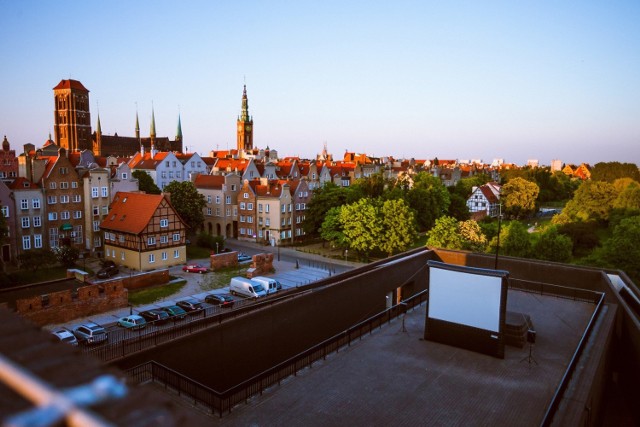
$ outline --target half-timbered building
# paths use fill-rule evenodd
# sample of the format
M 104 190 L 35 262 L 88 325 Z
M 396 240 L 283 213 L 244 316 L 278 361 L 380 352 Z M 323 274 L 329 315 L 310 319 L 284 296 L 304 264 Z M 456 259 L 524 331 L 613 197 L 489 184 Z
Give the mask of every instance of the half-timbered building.
M 177 213 L 165 195 L 158 195 L 138 193 L 118 192 L 114 198 L 107 216 L 100 225 L 104 233 L 105 259 L 112 260 L 117 264 L 126 266 L 133 269 L 144 271 L 168 267 L 186 263 L 186 224 Z

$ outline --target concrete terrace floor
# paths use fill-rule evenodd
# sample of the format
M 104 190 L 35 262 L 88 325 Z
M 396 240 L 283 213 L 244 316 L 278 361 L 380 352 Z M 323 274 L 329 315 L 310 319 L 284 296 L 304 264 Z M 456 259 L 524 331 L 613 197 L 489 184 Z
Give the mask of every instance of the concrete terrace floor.
M 212 417 L 211 425 L 232 426 L 263 425 L 310 426 L 346 425 L 393 426 L 437 425 L 538 426 L 595 307 L 594 304 L 510 290 L 508 296 L 508 310 L 529 314 L 537 332 L 536 344 L 531 348 L 534 361 L 529 362 L 529 348 L 505 347 L 505 359 L 500 359 L 437 343 L 423 340 L 426 309 L 424 305 L 407 314 L 403 331 L 401 319 L 397 319 L 348 347 L 266 391 L 263 395 L 251 398 L 247 404 L 236 405 L 230 414 Z

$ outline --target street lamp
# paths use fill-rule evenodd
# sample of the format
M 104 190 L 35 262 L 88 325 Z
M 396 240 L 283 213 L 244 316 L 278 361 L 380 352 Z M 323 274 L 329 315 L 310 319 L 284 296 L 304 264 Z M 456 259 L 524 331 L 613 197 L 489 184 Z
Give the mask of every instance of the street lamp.
M 216 254 L 220 253 L 219 252 L 218 250 L 219 244 L 218 242 L 214 243 L 216 244 Z
M 348 249 L 345 249 L 345 261 L 348 261 Z

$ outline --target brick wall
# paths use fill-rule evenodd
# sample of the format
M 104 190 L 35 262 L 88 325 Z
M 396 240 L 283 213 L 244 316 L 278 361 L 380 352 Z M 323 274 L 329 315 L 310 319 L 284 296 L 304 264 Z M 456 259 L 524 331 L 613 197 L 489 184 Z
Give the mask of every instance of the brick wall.
M 227 253 L 216 254 L 212 254 L 210 257 L 211 271 L 217 271 L 224 268 L 231 267 L 236 267 L 238 264 L 238 252 L 225 252 Z
M 257 254 L 253 256 L 253 261 L 251 267 L 248 272 L 247 275 L 249 278 L 266 274 L 273 272 L 273 261 L 274 255 L 271 253 L 263 253 L 261 254 Z
M 156 270 L 137 274 L 130 277 L 124 277 L 120 279 L 127 289 L 137 289 L 151 286 L 164 284 L 168 283 L 170 279 L 169 270 L 165 269 L 166 270 Z
M 55 292 L 45 295 L 40 295 L 16 301 L 16 312 L 39 326 L 58 323 L 63 323 L 80 317 L 84 317 L 118 308 L 127 307 L 128 303 L 128 291 L 124 286 L 121 280 L 116 280 L 100 285 L 91 285 L 78 288 L 77 294 L 70 290 Z

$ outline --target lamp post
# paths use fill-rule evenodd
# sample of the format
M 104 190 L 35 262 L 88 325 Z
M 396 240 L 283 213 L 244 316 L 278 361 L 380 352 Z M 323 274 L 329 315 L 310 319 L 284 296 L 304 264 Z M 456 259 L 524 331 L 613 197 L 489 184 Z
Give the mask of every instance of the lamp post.
M 216 244 L 216 256 L 219 252 L 218 250 L 219 244 L 218 242 L 214 243 Z
M 345 261 L 348 261 L 348 249 L 345 249 Z
M 498 259 L 500 243 L 501 222 L 501 216 L 502 218 L 501 209 L 501 203 L 499 203 L 498 227 L 497 238 L 497 242 L 495 260 L 494 269 L 497 270 L 498 266 Z

